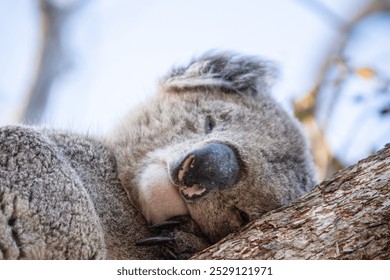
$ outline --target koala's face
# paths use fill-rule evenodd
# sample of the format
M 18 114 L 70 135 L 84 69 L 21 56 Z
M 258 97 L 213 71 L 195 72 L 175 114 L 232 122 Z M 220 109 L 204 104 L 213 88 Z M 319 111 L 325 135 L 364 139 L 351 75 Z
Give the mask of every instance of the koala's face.
M 192 93 L 176 93 L 160 96 L 151 103 L 139 110 L 127 125 L 130 133 L 122 145 L 128 152 L 121 161 L 121 178 L 131 198 L 138 206 L 149 223 L 158 223 L 178 215 L 188 215 L 195 221 L 210 240 L 214 242 L 266 212 L 280 206 L 301 194 L 312 183 L 311 174 L 303 168 L 306 158 L 305 143 L 293 121 L 268 98 L 262 100 L 252 97 L 230 96 L 219 94 Z M 296 173 L 297 168 L 303 169 Z
M 120 178 L 130 198 L 139 208 L 148 222 L 154 224 L 162 222 L 176 216 L 188 215 L 199 227 L 208 240 L 215 242 L 235 230 L 268 211 L 285 204 L 309 190 L 314 183 L 312 165 L 305 140 L 295 121 L 274 102 L 267 94 L 240 94 L 228 92 L 221 86 L 214 88 L 214 84 L 204 87 L 198 84 L 190 83 L 188 87 L 180 87 L 180 90 L 163 90 L 151 101 L 132 113 L 120 129 L 120 133 L 114 144 L 117 157 Z M 190 67 L 185 70 L 192 74 L 194 70 Z

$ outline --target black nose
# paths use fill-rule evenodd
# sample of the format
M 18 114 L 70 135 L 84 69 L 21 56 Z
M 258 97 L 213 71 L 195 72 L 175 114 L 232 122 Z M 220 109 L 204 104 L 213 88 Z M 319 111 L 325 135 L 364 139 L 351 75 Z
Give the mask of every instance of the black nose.
M 193 150 L 176 163 L 171 166 L 170 171 L 171 178 L 175 184 L 180 185 L 180 191 L 184 198 L 191 200 L 193 200 L 216 188 L 228 188 L 236 183 L 240 170 L 236 154 L 229 146 L 223 144 L 211 143 L 199 149 Z

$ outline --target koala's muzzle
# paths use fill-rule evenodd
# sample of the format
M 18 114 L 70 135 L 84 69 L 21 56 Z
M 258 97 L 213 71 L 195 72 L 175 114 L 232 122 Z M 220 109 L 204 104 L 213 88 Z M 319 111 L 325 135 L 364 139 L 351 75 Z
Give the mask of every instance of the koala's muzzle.
M 190 152 L 170 168 L 170 175 L 173 182 L 180 186 L 179 189 L 182 196 L 187 200 L 193 200 L 202 196 L 212 190 L 216 188 L 220 189 L 227 188 L 235 184 L 238 178 L 240 170 L 236 154 L 233 149 L 226 145 L 217 143 L 210 143 L 203 147 Z

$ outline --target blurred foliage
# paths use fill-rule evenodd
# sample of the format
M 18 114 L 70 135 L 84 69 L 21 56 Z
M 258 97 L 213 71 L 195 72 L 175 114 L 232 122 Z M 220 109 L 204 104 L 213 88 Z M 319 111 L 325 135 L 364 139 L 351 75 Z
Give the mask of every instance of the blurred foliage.
M 311 152 L 314 158 L 317 167 L 319 180 L 322 180 L 332 175 L 336 172 L 344 167 L 344 166 L 333 154 L 326 140 L 325 133 L 318 123 L 315 117 L 316 109 L 316 101 L 318 93 L 318 86 L 316 88 L 300 99 L 293 102 L 294 111 L 295 115 L 300 121 L 305 126 L 309 140 L 311 144 Z
M 365 101 L 366 109 L 361 111 L 362 117 L 354 120 L 355 124 L 347 134 L 349 139 L 345 139 L 346 151 L 352 146 L 364 122 L 368 122 L 368 113 L 379 115 L 383 121 L 389 123 L 390 119 L 385 119 L 390 111 L 390 80 L 387 74 L 382 73 L 377 69 L 387 67 L 382 61 L 374 61 L 369 65 L 359 65 L 359 52 L 347 52 L 353 41 L 357 32 L 356 29 L 361 22 L 376 13 L 390 11 L 390 0 L 372 0 L 348 22 L 341 20 L 318 1 L 309 5 L 305 2 L 301 1 L 315 13 L 327 20 L 337 20 L 336 28 L 339 32 L 339 40 L 330 45 L 329 55 L 324 58 L 324 66 L 320 71 L 317 80 L 313 89 L 298 100 L 295 100 L 293 104 L 295 115 L 305 126 L 312 144 L 312 153 L 317 165 L 320 179 L 327 178 L 344 166 L 340 159 L 336 156 L 327 142 L 327 130 L 331 122 L 339 123 L 343 121 L 336 108 L 345 102 L 350 96 L 354 96 L 354 101 L 361 104 Z M 359 79 L 371 82 L 369 89 L 359 88 Z M 382 46 L 386 57 L 390 57 L 390 45 Z M 390 134 L 386 139 L 390 142 Z M 369 152 L 375 152 L 374 147 Z M 353 60 L 356 65 L 351 64 Z

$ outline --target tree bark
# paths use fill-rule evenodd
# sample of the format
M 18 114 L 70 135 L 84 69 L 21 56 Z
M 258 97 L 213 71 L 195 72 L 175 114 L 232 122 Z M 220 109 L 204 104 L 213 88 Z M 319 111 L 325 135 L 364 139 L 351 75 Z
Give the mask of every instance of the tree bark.
M 384 149 L 352 166 L 341 171 L 332 178 L 323 182 L 315 187 L 311 192 L 290 205 L 269 212 L 259 219 L 249 224 L 240 231 L 233 233 L 214 245 L 195 255 L 192 259 L 390 259 L 390 143 Z

